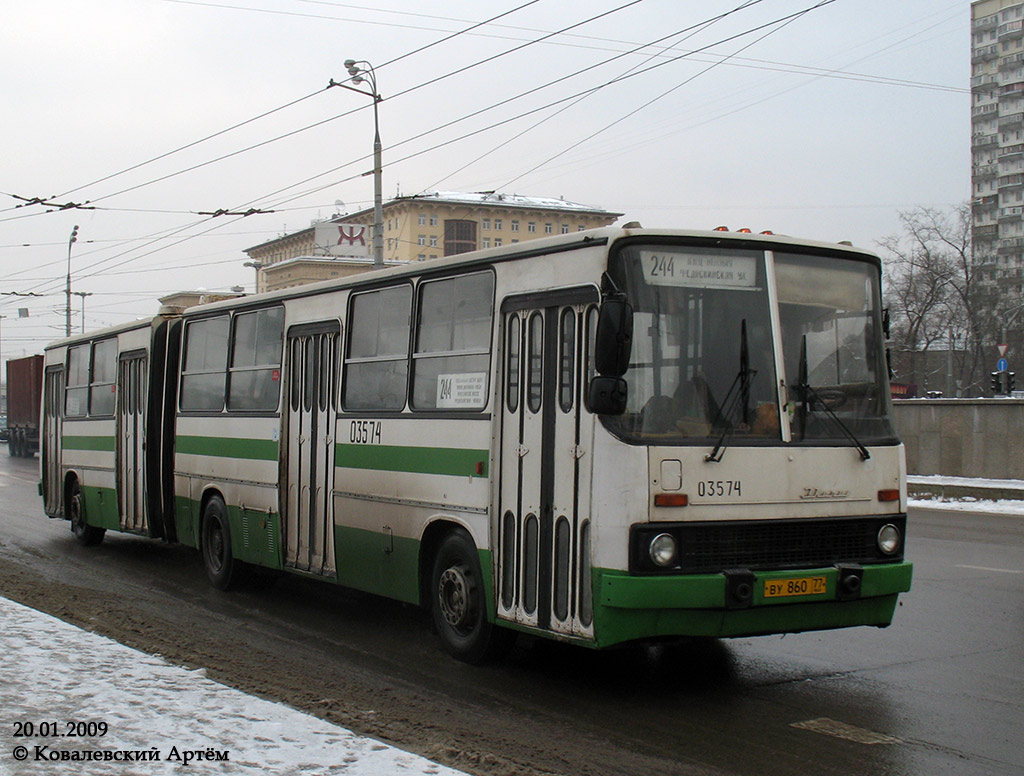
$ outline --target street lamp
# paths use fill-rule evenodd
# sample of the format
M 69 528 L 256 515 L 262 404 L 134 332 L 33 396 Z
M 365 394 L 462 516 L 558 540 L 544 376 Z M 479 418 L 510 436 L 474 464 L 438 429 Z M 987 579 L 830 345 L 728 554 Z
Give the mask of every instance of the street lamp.
M 89 296 L 93 295 L 92 292 L 73 292 L 81 298 L 81 330 L 83 334 L 85 331 L 85 298 Z
M 381 157 L 382 151 L 379 128 L 378 103 L 383 100 L 378 92 L 374 68 L 365 60 L 358 61 L 350 59 L 344 63 L 353 84 L 360 84 L 367 80 L 370 88 L 368 92 L 331 81 L 330 85 L 343 87 L 371 97 L 373 101 L 375 134 L 374 139 L 374 234 L 373 238 L 374 268 L 383 268 L 383 226 L 382 203 L 382 164 Z
M 75 225 L 70 235 L 68 245 L 66 288 L 66 320 L 65 335 L 70 338 L 71 332 L 71 256 L 73 243 L 77 241 L 77 237 L 79 226 Z
M 260 270 L 265 266 L 262 262 L 256 261 L 248 261 L 242 266 L 254 268 L 256 272 L 255 294 L 260 292 L 259 284 L 260 276 Z

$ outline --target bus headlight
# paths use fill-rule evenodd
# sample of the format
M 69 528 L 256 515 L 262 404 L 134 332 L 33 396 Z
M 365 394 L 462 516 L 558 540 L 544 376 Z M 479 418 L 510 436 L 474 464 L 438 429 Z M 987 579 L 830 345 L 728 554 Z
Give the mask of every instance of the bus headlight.
M 675 538 L 671 535 L 667 533 L 663 533 L 654 537 L 651 541 L 649 547 L 649 556 L 652 562 L 656 565 L 663 568 L 671 566 L 675 563 L 677 555 L 677 544 Z
M 879 531 L 877 538 L 877 544 L 882 553 L 886 555 L 892 555 L 900 548 L 901 542 L 901 535 L 899 530 L 894 524 L 885 524 Z

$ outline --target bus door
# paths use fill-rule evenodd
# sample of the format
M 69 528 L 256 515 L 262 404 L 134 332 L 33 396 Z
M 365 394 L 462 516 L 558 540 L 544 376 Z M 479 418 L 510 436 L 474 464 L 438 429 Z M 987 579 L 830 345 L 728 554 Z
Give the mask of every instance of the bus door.
M 62 426 L 65 383 L 65 372 L 63 366 L 47 369 L 45 376 L 43 423 L 41 442 L 42 473 L 46 513 L 52 515 L 63 514 L 62 493 Z
M 592 419 L 583 406 L 588 338 L 585 334 L 598 298 L 596 289 L 586 288 L 541 297 L 507 299 L 503 305 L 503 403 L 501 426 L 498 546 L 498 612 L 504 618 L 570 635 L 589 635 L 592 631 L 592 586 L 590 582 L 590 496 L 593 434 Z
M 140 532 L 149 530 L 145 504 L 145 430 L 147 357 L 143 351 L 121 355 L 119 362 L 117 384 L 117 433 L 116 450 L 118 503 L 121 529 L 128 531 Z
M 338 370 L 340 327 L 337 322 L 294 327 L 288 333 L 288 407 L 283 416 L 282 450 L 286 480 L 282 492 L 284 496 L 282 523 L 285 566 L 324 576 L 336 576 L 333 505 L 334 467 L 335 402 Z

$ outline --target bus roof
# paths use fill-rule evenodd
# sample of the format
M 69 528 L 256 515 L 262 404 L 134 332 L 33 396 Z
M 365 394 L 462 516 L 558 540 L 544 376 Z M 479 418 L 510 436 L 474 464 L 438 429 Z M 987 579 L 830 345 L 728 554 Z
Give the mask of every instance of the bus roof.
M 182 314 L 187 317 L 300 296 L 314 295 L 388 279 L 428 273 L 436 273 L 459 267 L 469 267 L 525 258 L 529 256 L 580 250 L 600 245 L 607 245 L 624 238 L 663 237 L 712 241 L 725 245 L 732 244 L 768 249 L 783 246 L 805 251 L 820 251 L 851 254 L 851 258 L 869 261 L 880 267 L 880 259 L 872 252 L 846 244 L 797 239 L 782 235 L 721 231 L 615 227 L 611 226 L 573 233 L 557 235 L 420 262 L 411 262 L 342 278 L 331 279 L 250 296 L 232 298 L 188 308 Z

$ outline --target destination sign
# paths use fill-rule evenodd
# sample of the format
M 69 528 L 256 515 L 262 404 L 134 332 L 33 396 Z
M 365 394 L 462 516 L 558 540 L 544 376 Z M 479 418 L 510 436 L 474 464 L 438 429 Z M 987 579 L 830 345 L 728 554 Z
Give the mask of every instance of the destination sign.
M 644 279 L 649 285 L 709 288 L 754 289 L 756 281 L 757 260 L 754 256 L 721 254 L 689 253 L 673 250 L 658 251 L 652 250 L 640 250 Z

